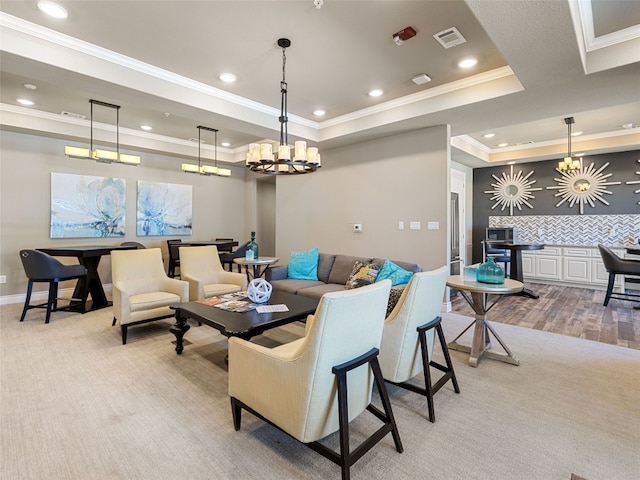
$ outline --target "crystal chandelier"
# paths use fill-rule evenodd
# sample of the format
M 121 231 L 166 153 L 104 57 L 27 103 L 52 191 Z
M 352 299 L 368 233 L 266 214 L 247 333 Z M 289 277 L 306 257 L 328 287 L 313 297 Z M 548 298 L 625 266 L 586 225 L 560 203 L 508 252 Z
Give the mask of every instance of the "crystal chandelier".
M 273 147 L 271 143 L 253 143 L 249 145 L 249 150 L 246 157 L 246 166 L 253 172 L 276 175 L 303 174 L 315 172 L 321 165 L 320 155 L 317 147 L 307 147 L 306 141 L 295 141 L 294 146 L 294 154 L 292 159 L 291 152 L 291 147 L 288 143 L 287 114 L 287 85 L 285 76 L 286 56 L 286 50 L 291 44 L 290 39 L 280 38 L 277 43 L 282 50 L 281 106 L 279 119 L 280 125 L 280 143 L 278 147 L 277 156 L 273 153 Z

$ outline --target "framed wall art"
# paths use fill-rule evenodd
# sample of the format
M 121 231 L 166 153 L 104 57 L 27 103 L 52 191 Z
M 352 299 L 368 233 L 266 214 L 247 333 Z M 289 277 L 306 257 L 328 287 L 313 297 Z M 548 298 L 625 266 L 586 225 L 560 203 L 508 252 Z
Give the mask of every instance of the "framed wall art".
M 192 186 L 188 185 L 153 182 L 139 180 L 137 184 L 137 223 L 136 230 L 137 236 L 192 235 Z
M 50 238 L 82 238 L 125 237 L 125 217 L 126 181 L 118 178 L 52 173 L 51 178 L 51 205 Z

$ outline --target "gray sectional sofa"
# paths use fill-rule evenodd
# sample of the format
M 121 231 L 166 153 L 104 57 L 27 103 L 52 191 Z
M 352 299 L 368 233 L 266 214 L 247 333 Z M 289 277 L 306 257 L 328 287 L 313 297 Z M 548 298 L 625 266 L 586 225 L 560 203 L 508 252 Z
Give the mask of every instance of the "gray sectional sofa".
M 326 293 L 344 290 L 348 279 L 353 269 L 355 262 L 383 264 L 386 259 L 361 257 L 337 254 L 329 254 L 320 252 L 318 256 L 318 281 L 306 280 L 288 279 L 288 265 L 280 265 L 269 268 L 266 273 L 266 279 L 272 286 L 275 291 L 281 291 L 314 298 L 319 298 Z M 422 267 L 418 264 L 392 260 L 391 261 L 406 270 L 416 273 L 422 271 Z M 393 287 L 390 297 L 390 307 L 394 306 L 406 284 Z

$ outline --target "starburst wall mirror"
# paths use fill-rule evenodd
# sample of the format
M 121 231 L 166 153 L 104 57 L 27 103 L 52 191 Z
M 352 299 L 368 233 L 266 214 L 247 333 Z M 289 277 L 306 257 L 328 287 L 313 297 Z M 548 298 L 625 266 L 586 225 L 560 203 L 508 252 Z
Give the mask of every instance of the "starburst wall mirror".
M 602 172 L 609 166 L 608 162 L 596 170 L 592 162 L 586 169 L 581 158 L 580 160 L 578 169 L 570 171 L 563 171 L 558 168 L 555 169 L 563 176 L 560 178 L 554 178 L 558 185 L 545 188 L 559 190 L 554 196 L 562 199 L 554 206 L 559 207 L 567 201 L 569 207 L 579 204 L 579 214 L 584 214 L 584 205 L 588 203 L 591 207 L 595 207 L 595 202 L 598 201 L 608 206 L 609 204 L 603 195 L 607 194 L 611 196 L 612 192 L 606 189 L 606 186 L 622 184 L 619 182 L 607 182 L 606 179 L 613 175 L 610 173 L 606 174 Z
M 537 181 L 528 179 L 535 171 L 531 171 L 525 176 L 523 176 L 521 169 L 515 176 L 513 165 L 511 165 L 509 174 L 503 172 L 501 177 L 491 174 L 497 183 L 492 183 L 493 190 L 484 191 L 484 193 L 493 195 L 490 199 L 496 203 L 490 208 L 494 209 L 500 205 L 503 212 L 508 206 L 510 216 L 513 216 L 513 209 L 515 206 L 518 210 L 522 210 L 523 205 L 533 208 L 529 201 L 536 197 L 530 192 L 542 190 L 543 189 L 531 186 Z

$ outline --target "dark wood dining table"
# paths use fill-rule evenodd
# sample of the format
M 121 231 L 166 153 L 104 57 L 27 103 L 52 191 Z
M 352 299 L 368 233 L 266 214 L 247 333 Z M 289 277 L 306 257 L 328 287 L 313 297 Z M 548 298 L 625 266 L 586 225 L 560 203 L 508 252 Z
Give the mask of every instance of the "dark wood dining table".
M 510 267 L 509 278 L 522 283 L 523 281 L 522 256 L 522 250 L 540 250 L 544 249 L 544 244 L 533 244 L 509 242 L 500 242 L 492 241 L 490 245 L 494 248 L 510 250 Z M 539 295 L 535 294 L 531 289 L 524 288 L 519 292 L 514 294 L 534 299 L 538 299 Z
M 74 290 L 73 298 L 79 298 L 81 301 L 71 303 L 70 309 L 84 313 L 111 305 L 107 298 L 100 278 L 98 272 L 98 267 L 101 257 L 105 255 L 109 255 L 113 250 L 129 250 L 136 249 L 136 247 L 127 245 L 109 246 L 86 246 L 49 247 L 43 248 L 37 248 L 37 250 L 48 254 L 55 257 L 74 257 L 78 259 L 79 263 L 87 268 L 87 275 L 78 281 Z M 87 308 L 88 295 L 91 295 L 91 307 Z

